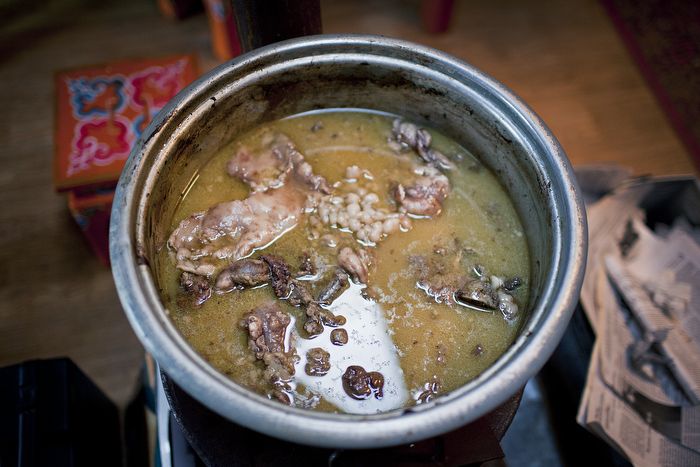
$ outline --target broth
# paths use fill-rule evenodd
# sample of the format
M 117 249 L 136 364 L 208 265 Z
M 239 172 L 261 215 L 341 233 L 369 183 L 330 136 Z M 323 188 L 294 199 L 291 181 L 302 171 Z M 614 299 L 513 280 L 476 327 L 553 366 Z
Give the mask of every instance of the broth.
M 336 110 L 303 114 L 264 124 L 230 143 L 205 164 L 178 206 L 169 231 L 178 232 L 193 213 L 204 212 L 219 203 L 248 198 L 252 185 L 228 174 L 232 157 L 249 147 L 254 156 L 269 135 L 286 135 L 316 174 L 330 184 L 331 194 L 308 190 L 303 212 L 293 226 L 279 225 L 279 235 L 253 250 L 249 258 L 259 259 L 267 254 L 284 260 L 294 271 L 311 262 L 316 270 L 300 276 L 296 283 L 317 297 L 338 273 L 343 293 L 321 308 L 345 319 L 309 332 L 310 314 L 289 297 L 277 296 L 274 281 L 225 291 L 213 285 L 218 274 L 236 258 L 212 259 L 230 250 L 218 244 L 224 236 L 212 241 L 219 250 L 203 259 L 186 249 L 186 258 L 172 245 L 161 248 L 157 261 L 158 282 L 163 300 L 176 327 L 201 356 L 232 380 L 255 391 L 302 408 L 353 413 L 374 413 L 426 402 L 468 383 L 494 362 L 514 340 L 528 300 L 529 264 L 527 241 L 513 205 L 495 177 L 461 146 L 431 129 L 428 149 L 405 148 L 393 116 L 365 111 Z M 288 318 L 282 352 L 290 357 L 294 375 L 270 377 L 275 368 L 251 338 L 255 321 L 250 312 L 272 302 Z M 406 214 L 398 207 L 409 205 L 412 183 L 425 179 L 440 180 L 449 178 L 449 192 L 443 199 L 438 196 L 438 212 Z M 182 266 L 206 278 L 207 296 L 200 305 L 182 286 Z M 340 250 L 367 254 L 368 277 L 364 280 L 348 268 L 338 269 Z M 447 167 L 438 160 L 424 161 L 415 153 L 437 150 L 455 163 L 455 168 Z M 376 217 L 365 223 L 346 218 L 358 209 L 350 205 L 359 205 L 358 220 L 368 211 Z M 252 187 L 266 193 L 281 193 L 287 186 Z M 398 184 L 406 185 L 406 198 L 400 198 Z M 266 258 L 254 265 L 273 268 Z M 486 301 L 473 300 L 486 289 Z M 368 373 L 352 373 L 357 366 Z M 408 136 L 417 128 L 406 126 Z M 386 227 L 378 235 L 377 224 Z M 374 192 L 378 199 L 365 197 Z

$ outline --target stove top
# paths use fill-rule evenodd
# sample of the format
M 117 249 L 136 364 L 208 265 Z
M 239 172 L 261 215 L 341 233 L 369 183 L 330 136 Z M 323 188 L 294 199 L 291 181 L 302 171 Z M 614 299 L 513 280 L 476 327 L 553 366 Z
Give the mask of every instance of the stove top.
M 161 467 L 228 466 L 345 466 L 368 465 L 403 466 L 458 466 L 482 463 L 486 461 L 504 457 L 499 442 L 513 419 L 522 395 L 522 390 L 497 409 L 474 422 L 446 434 L 411 444 L 388 448 L 355 450 L 327 449 L 301 445 L 277 439 L 251 430 L 234 423 L 211 411 L 176 385 L 164 372 L 160 375 L 156 405 L 157 429 Z

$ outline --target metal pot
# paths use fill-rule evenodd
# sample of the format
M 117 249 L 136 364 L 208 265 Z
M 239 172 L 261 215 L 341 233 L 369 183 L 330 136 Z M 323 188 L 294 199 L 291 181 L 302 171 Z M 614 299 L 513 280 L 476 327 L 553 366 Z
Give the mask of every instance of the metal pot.
M 211 71 L 180 93 L 158 114 L 134 147 L 120 180 L 114 201 L 110 230 L 110 243 L 113 272 L 121 302 L 139 339 L 172 379 L 203 404 L 234 422 L 283 439 L 318 446 L 353 448 L 398 445 L 440 434 L 477 419 L 506 400 L 541 368 L 559 341 L 577 301 L 584 271 L 587 240 L 585 213 L 569 163 L 563 151 L 542 121 L 505 87 L 469 65 L 440 52 L 403 41 L 374 36 L 334 35 L 308 37 L 276 44 L 246 54 Z M 391 112 L 440 130 L 470 150 L 496 175 L 512 199 L 524 225 L 531 253 L 531 290 L 527 316 L 514 343 L 490 368 L 466 385 L 427 404 L 372 416 L 318 413 L 284 406 L 247 390 L 222 375 L 193 350 L 174 327 L 158 295 L 152 264 L 157 248 L 162 248 L 168 235 L 174 209 L 210 156 L 233 137 L 263 122 L 314 109 L 340 107 L 365 108 Z

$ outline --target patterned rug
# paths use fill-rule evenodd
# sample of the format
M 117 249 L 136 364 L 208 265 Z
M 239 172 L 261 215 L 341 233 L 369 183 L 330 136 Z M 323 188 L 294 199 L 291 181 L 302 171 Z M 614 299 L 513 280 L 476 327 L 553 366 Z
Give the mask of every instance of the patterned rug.
M 700 169 L 700 0 L 602 0 L 601 1 L 625 44 L 695 162 L 696 166 Z

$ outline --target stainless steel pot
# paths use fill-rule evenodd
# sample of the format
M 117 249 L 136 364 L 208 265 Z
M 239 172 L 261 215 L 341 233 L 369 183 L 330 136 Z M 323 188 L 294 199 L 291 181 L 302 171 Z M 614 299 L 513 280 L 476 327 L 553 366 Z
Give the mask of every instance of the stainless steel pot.
M 383 37 L 346 35 L 308 37 L 264 47 L 214 69 L 185 89 L 158 114 L 133 149 L 120 180 L 114 201 L 110 230 L 111 261 L 117 289 L 128 318 L 144 346 L 179 385 L 209 408 L 240 424 L 283 439 L 318 446 L 352 448 L 397 445 L 440 434 L 477 419 L 507 399 L 541 368 L 559 341 L 578 298 L 584 270 L 587 241 L 585 213 L 569 164 L 563 151 L 542 121 L 505 87 L 469 65 L 433 49 Z M 495 173 L 512 198 L 524 224 L 531 251 L 531 298 L 527 317 L 514 344 L 488 370 L 463 387 L 428 404 L 378 415 L 364 416 L 317 413 L 284 406 L 246 390 L 219 373 L 190 347 L 170 321 L 155 284 L 152 259 L 167 237 L 176 204 L 196 178 L 198 168 L 228 140 L 263 122 L 314 109 L 340 107 L 369 108 L 397 114 L 440 130 L 466 147 Z

